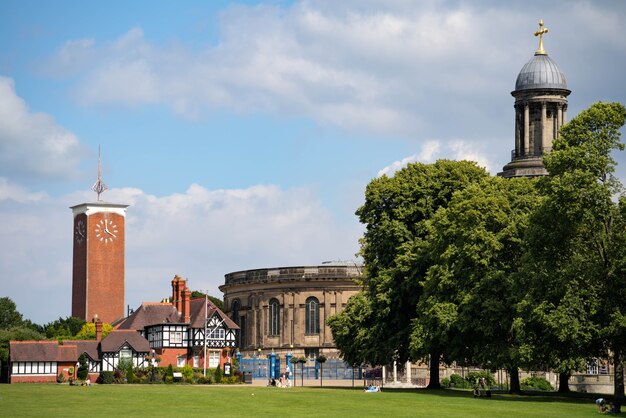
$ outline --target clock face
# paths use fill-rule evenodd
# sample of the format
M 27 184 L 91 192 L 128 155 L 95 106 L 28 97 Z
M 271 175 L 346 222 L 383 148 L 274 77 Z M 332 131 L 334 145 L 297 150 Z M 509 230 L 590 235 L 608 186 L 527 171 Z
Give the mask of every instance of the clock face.
M 79 244 L 81 244 L 85 241 L 86 237 L 86 226 L 84 220 L 81 219 L 76 223 L 75 228 L 74 234 L 76 242 Z
M 113 221 L 106 219 L 102 219 L 96 224 L 95 231 L 95 235 L 97 239 L 106 244 L 113 241 L 117 238 L 118 234 L 118 230 L 117 226 Z

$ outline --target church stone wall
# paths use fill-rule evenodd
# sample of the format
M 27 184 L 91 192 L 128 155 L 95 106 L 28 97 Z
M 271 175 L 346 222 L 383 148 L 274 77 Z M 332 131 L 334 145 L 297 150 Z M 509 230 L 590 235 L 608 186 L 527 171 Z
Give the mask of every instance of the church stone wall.
M 224 294 L 224 311 L 241 326 L 239 349 L 243 355 L 266 354 L 272 351 L 281 355 L 291 352 L 297 356 L 303 356 L 307 353 L 315 352 L 331 357 L 338 357 L 337 351 L 330 328 L 326 323 L 328 318 L 343 311 L 349 298 L 361 289 L 353 280 L 361 275 L 361 267 L 356 264 L 324 264 L 316 266 L 287 267 L 251 270 L 230 273 L 225 276 L 225 284 L 219 287 Z M 306 334 L 306 300 L 311 297 L 316 298 L 319 303 L 319 332 Z M 275 299 L 279 303 L 279 332 L 273 336 L 270 330 L 270 302 Z M 239 308 L 235 311 L 237 304 Z

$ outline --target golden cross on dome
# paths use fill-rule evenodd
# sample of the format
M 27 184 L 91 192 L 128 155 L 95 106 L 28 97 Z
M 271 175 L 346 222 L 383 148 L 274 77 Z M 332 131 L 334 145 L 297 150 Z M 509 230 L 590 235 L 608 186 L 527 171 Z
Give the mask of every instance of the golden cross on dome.
M 536 54 L 546 55 L 546 51 L 544 49 L 542 36 L 547 33 L 548 33 L 548 29 L 543 27 L 544 23 L 540 18 L 539 27 L 540 25 L 540 30 L 535 32 L 533 36 L 539 36 L 539 47 L 536 52 Z

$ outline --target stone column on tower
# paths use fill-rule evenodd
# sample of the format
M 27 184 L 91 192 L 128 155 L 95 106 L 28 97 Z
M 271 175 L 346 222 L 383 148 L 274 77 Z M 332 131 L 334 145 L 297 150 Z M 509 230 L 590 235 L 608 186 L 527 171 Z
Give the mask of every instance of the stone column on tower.
M 516 82 L 515 89 L 511 94 L 515 97 L 515 108 L 523 110 L 523 128 L 521 133 L 516 127 L 515 150 L 511 153 L 512 159 L 498 175 L 506 178 L 523 176 L 530 177 L 546 175 L 547 171 L 543 165 L 543 154 L 551 150 L 553 140 L 557 135 L 558 129 L 565 121 L 565 110 L 567 106 L 567 96 L 571 93 L 568 89 L 565 77 L 556 64 L 548 55 L 543 46 L 543 35 L 548 33 L 548 29 L 543 27 L 543 22 L 539 21 L 540 30 L 534 33 L 539 37 L 539 46 L 533 58 L 526 63 L 518 75 Z M 518 126 L 518 116 L 516 111 L 516 126 Z

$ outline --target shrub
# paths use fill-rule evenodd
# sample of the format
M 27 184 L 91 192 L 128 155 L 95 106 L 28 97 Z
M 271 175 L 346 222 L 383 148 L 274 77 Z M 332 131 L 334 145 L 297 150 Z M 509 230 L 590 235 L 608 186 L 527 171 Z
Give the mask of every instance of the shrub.
M 172 384 L 174 383 L 174 379 L 173 376 L 166 376 L 165 383 L 168 384 Z
M 110 371 L 102 371 L 99 376 L 97 380 L 97 383 L 104 384 L 110 384 L 114 383 L 115 379 L 114 372 Z
M 441 379 L 440 383 L 443 388 L 447 388 L 450 387 L 450 379 L 448 378 L 445 378 Z
M 79 364 L 79 366 L 77 370 L 77 378 L 81 380 L 85 380 L 87 378 L 89 370 L 88 362 L 86 357 L 84 353 L 82 354 L 81 354 L 78 360 Z
M 220 365 L 219 365 L 215 368 L 214 375 L 214 379 L 215 383 L 219 383 L 218 384 L 222 382 L 222 371 Z
M 197 383 L 200 384 L 210 384 L 211 382 L 211 380 L 209 376 L 205 377 L 203 376 L 201 376 L 197 378 Z
M 124 383 L 125 375 L 119 370 L 117 370 L 113 372 L 114 374 L 114 383 Z
M 172 377 L 173 379 L 173 372 L 174 372 L 172 364 L 169 364 L 167 368 L 166 367 L 165 376 L 168 377 Z
M 530 389 L 531 390 L 550 391 L 554 390 L 550 383 L 544 378 L 538 377 L 527 377 L 520 382 L 522 389 L 526 390 Z
M 470 385 L 468 381 L 464 379 L 461 375 L 457 374 L 452 374 L 450 377 L 450 382 L 452 387 L 452 385 L 456 388 L 466 388 L 470 387 Z
M 57 383 L 63 383 L 65 380 L 65 376 L 63 372 L 60 372 L 56 379 Z
M 467 381 L 471 387 L 475 386 L 475 385 L 479 384 L 480 379 L 484 378 L 486 382 L 487 387 L 491 386 L 491 385 L 495 384 L 495 380 L 490 372 L 483 370 L 478 371 L 473 371 L 469 372 L 466 378 Z
M 129 358 L 121 358 L 118 363 L 116 369 L 120 371 L 125 373 L 128 369 L 133 367 L 132 360 Z
M 185 381 L 190 382 L 192 381 L 193 373 L 193 369 L 190 365 L 186 365 L 180 369 L 180 371 L 182 374 L 185 380 Z
M 125 375 L 127 383 L 135 383 L 136 379 L 136 377 L 134 371 L 132 367 L 129 367 L 127 370 Z

